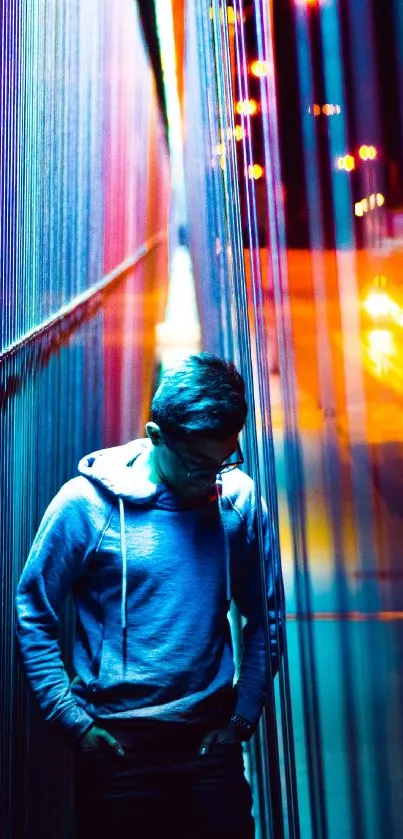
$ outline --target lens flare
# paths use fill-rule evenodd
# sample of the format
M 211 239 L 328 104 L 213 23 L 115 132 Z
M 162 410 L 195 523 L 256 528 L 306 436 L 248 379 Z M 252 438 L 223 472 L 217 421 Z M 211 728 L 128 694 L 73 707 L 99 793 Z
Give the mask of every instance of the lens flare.
M 368 294 L 363 303 L 363 308 L 371 318 L 375 320 L 387 317 L 400 324 L 402 319 L 402 308 L 393 300 L 389 294 L 385 292 L 373 291 Z

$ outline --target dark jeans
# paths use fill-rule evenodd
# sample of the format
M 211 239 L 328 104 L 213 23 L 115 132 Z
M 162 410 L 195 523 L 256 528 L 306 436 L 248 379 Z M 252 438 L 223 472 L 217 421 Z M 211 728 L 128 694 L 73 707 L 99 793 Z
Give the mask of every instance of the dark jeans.
M 168 836 L 183 839 L 253 839 L 255 834 L 253 819 L 251 815 L 252 800 L 250 788 L 244 776 L 241 744 L 214 745 L 208 757 L 199 757 L 198 750 L 203 733 L 192 726 L 174 725 L 161 723 L 125 732 L 114 729 L 113 733 L 125 747 L 125 757 L 119 757 L 109 750 L 96 757 L 83 757 L 78 751 L 75 756 L 75 839 L 161 839 Z

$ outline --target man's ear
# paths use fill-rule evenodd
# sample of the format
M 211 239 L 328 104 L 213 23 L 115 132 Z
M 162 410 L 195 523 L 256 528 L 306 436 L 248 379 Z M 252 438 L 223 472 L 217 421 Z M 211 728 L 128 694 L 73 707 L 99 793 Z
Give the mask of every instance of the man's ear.
M 149 438 L 154 446 L 158 446 L 163 444 L 164 440 L 162 432 L 159 426 L 153 421 L 150 421 L 146 423 L 145 429 L 147 437 Z

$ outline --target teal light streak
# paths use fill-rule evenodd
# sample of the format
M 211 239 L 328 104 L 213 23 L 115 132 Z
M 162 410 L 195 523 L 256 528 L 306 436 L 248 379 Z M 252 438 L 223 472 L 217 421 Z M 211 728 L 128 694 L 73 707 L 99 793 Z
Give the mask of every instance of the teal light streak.
M 334 0 L 321 8 L 320 14 L 325 88 L 325 97 L 327 102 L 339 103 L 341 107 L 341 113 L 340 117 L 332 121 L 332 126 L 329 132 L 329 158 L 332 187 L 335 237 L 336 249 L 341 250 L 349 250 L 354 248 L 355 242 L 353 219 L 353 205 L 352 192 L 349 177 L 346 173 L 337 171 L 335 167 L 335 162 L 339 156 L 343 156 L 349 152 L 348 141 L 348 130 L 346 120 L 346 99 L 343 75 L 343 62 L 338 4 Z

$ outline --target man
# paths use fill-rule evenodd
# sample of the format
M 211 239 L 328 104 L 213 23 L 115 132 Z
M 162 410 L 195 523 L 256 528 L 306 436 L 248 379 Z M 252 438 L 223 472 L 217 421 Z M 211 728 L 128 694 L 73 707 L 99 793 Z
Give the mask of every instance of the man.
M 86 456 L 79 464 L 79 475 L 65 484 L 46 510 L 20 581 L 17 596 L 18 637 L 26 674 L 46 718 L 74 743 L 76 814 L 76 837 L 159 837 L 167 835 L 185 839 L 251 839 L 254 835 L 250 789 L 244 777 L 241 743 L 254 733 L 263 705 L 267 680 L 256 505 L 253 481 L 237 468 L 243 461 L 238 441 L 247 413 L 244 383 L 234 365 L 208 353 L 190 356 L 165 373 L 152 402 L 152 420 L 146 424 L 147 438 Z M 270 560 L 271 527 L 263 504 L 272 669 L 277 672 L 282 585 L 280 568 L 274 572 Z M 74 595 L 77 617 L 74 657 L 75 678 L 69 683 L 58 645 L 58 612 L 69 591 Z M 227 611 L 232 597 L 247 622 L 243 632 L 243 656 L 237 685 L 233 686 L 234 665 Z

